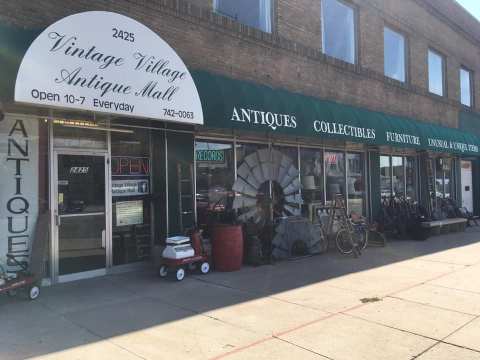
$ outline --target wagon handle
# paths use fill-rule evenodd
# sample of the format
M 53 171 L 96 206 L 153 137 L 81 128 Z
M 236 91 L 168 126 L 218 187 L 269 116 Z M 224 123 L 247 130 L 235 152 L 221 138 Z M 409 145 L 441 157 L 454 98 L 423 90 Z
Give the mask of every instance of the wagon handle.
M 28 266 L 23 263 L 21 263 L 11 254 L 6 254 L 7 259 L 13 261 L 17 266 L 21 267 L 23 271 L 27 271 Z

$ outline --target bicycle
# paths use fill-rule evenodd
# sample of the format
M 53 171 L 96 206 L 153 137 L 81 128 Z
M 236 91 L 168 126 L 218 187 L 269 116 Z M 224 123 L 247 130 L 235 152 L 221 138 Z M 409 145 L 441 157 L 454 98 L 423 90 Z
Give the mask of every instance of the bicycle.
M 353 253 L 354 257 L 360 256 L 362 251 L 366 248 L 368 241 L 368 236 L 366 230 L 367 229 L 364 224 L 354 223 L 351 219 L 347 219 L 346 224 L 341 224 L 343 225 L 337 233 L 336 236 L 336 245 L 337 249 L 341 254 L 345 255 L 349 255 Z
M 331 222 L 335 221 L 336 210 L 340 212 L 338 219 L 340 228 L 335 237 L 335 241 L 337 249 L 341 254 L 346 255 L 352 254 L 356 258 L 360 256 L 362 250 L 367 246 L 367 237 L 364 231 L 364 226 L 361 222 L 356 224 L 348 217 L 346 209 L 344 196 L 340 194 L 335 195 L 334 211 L 331 217 Z

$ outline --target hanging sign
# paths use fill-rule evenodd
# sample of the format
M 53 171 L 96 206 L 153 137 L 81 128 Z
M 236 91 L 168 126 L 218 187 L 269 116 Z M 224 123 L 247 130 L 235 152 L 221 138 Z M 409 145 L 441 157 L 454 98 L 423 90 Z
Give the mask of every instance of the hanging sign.
M 33 236 L 38 213 L 38 145 L 38 121 L 18 116 L 7 116 L 0 123 L 0 264 L 7 264 L 5 254 L 13 255 L 19 262 L 27 262 L 30 254 L 30 246 Z
M 203 115 L 200 99 L 194 82 L 184 63 L 172 48 L 155 33 L 137 21 L 119 14 L 100 11 L 91 11 L 68 16 L 51 25 L 38 36 L 30 46 L 21 63 L 15 84 L 15 101 L 44 106 L 76 109 L 197 124 L 203 124 Z
M 128 196 L 132 196 L 145 195 L 149 194 L 149 179 L 136 179 L 132 180 L 112 180 L 112 197 Z

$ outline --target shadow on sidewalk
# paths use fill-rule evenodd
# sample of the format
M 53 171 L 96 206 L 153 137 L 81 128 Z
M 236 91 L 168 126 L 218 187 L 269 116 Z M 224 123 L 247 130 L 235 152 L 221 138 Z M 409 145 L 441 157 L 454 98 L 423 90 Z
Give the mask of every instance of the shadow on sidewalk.
M 418 283 L 425 277 L 433 277 L 434 273 L 428 271 L 429 264 L 446 266 L 471 265 L 478 261 L 466 246 L 480 244 L 480 228 L 470 228 L 466 232 L 433 237 L 424 242 L 406 241 L 390 241 L 385 248 L 367 248 L 359 259 L 341 256 L 332 250 L 327 254 L 259 267 L 244 267 L 240 272 L 226 273 L 212 273 L 205 276 L 189 274 L 183 282 L 167 281 L 159 278 L 153 270 L 113 275 L 43 288 L 40 298 L 35 302 L 0 297 L 0 359 L 22 358 L 53 353 L 171 323 L 176 321 L 180 330 L 186 325 L 181 320 L 186 319 L 227 307 L 266 297 L 277 299 L 278 294 L 310 285 L 321 286 L 346 275 L 362 276 L 363 281 L 378 282 L 387 293 L 390 289 L 388 283 L 391 276 L 392 289 L 408 285 L 418 275 Z M 420 259 L 426 270 L 412 268 L 405 276 L 392 270 L 389 276 L 369 271 L 388 265 L 396 265 L 412 259 Z M 367 289 L 362 293 L 362 284 L 351 291 L 358 291 L 358 297 L 387 295 Z M 448 250 L 453 253 L 442 256 L 442 252 Z

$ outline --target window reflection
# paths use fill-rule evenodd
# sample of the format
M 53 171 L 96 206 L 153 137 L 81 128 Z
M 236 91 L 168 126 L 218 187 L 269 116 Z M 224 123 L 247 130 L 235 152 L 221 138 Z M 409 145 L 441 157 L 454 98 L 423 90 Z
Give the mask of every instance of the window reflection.
M 467 70 L 462 68 L 461 70 L 460 68 L 460 83 L 461 103 L 464 105 L 469 107 L 472 105 L 471 96 L 472 98 L 471 81 L 471 72 Z
M 405 194 L 404 168 L 403 157 L 396 156 L 392 156 L 391 160 L 392 162 L 392 174 L 393 192 L 393 196 L 397 196 L 403 197 Z
M 417 200 L 417 193 L 416 189 L 417 185 L 416 176 L 416 162 L 414 157 L 406 157 L 406 198 L 409 200 Z
M 323 0 L 322 5 L 323 41 L 323 45 L 324 53 L 328 55 L 353 64 L 355 63 L 355 30 L 354 9 L 340 1 L 336 0 Z
M 452 175 L 453 170 L 452 168 L 453 160 L 451 159 L 444 159 L 444 197 L 447 198 L 454 198 L 453 176 Z
M 271 0 L 244 0 L 240 1 L 236 0 L 214 0 L 214 8 L 217 13 L 229 17 L 246 25 L 257 28 L 265 32 L 271 32 Z
M 112 199 L 112 221 L 113 265 L 119 265 L 142 261 L 149 257 L 151 246 L 152 222 L 151 171 L 149 130 L 141 129 L 135 129 L 130 133 L 111 132 L 111 155 Z
M 441 198 L 454 198 L 453 176 L 452 172 L 453 172 L 452 166 L 453 164 L 453 160 L 448 158 L 437 158 L 435 162 L 436 178 L 436 197 Z
M 436 197 L 441 198 L 445 197 L 444 196 L 444 177 L 443 166 L 444 162 L 442 158 L 437 158 L 435 162 L 435 175 L 436 193 Z
M 324 189 L 323 166 L 323 150 L 315 149 L 301 148 L 301 168 L 302 190 L 302 196 L 304 201 L 308 203 L 317 202 L 324 203 Z
M 385 75 L 396 80 L 404 82 L 405 80 L 405 42 L 404 37 L 400 34 L 386 27 L 384 29 L 384 71 Z
M 443 88 L 444 84 L 443 75 L 443 57 L 429 49 L 428 54 L 428 67 L 429 91 L 434 94 L 441 96 L 443 96 L 444 92 Z
M 363 154 L 357 153 L 347 153 L 347 162 L 348 170 L 347 172 L 348 176 L 347 180 L 348 190 L 348 208 L 350 213 L 355 213 L 360 215 L 364 215 L 365 211 L 364 202 L 365 188 L 364 167 L 363 158 Z
M 325 152 L 325 160 L 324 158 L 325 165 L 326 187 L 326 197 L 327 203 L 334 201 L 336 194 L 341 194 L 345 195 L 345 157 L 343 152 Z
M 412 156 L 394 156 L 382 155 L 380 158 L 380 170 L 381 192 L 381 197 L 388 197 L 392 196 L 399 197 L 404 197 L 408 200 L 417 200 L 417 177 L 416 158 Z
M 390 156 L 380 156 L 380 181 L 381 197 L 388 197 L 392 196 L 392 186 L 391 171 Z
M 228 221 L 232 216 L 232 206 L 233 198 L 232 187 L 234 180 L 234 164 L 233 145 L 230 143 L 197 141 L 195 144 L 196 168 L 196 190 L 197 222 L 200 228 L 206 230 L 211 223 L 221 221 Z

